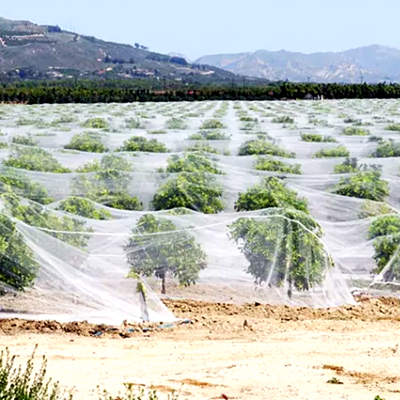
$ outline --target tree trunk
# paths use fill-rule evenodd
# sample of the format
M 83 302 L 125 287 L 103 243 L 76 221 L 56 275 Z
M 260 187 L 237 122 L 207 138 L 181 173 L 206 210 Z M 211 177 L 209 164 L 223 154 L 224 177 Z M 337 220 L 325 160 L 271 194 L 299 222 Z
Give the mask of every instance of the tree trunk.
M 292 280 L 293 279 L 289 278 L 289 285 L 287 294 L 288 294 L 289 299 L 293 298 L 292 297 L 292 295 L 293 285 Z
M 142 300 L 141 304 L 143 320 L 148 322 L 149 320 L 149 316 L 148 311 L 146 298 L 144 294 L 145 293 L 140 293 L 141 300 Z
M 161 292 L 162 294 L 166 294 L 166 276 L 164 273 L 163 276 L 161 278 L 162 282 L 161 280 Z

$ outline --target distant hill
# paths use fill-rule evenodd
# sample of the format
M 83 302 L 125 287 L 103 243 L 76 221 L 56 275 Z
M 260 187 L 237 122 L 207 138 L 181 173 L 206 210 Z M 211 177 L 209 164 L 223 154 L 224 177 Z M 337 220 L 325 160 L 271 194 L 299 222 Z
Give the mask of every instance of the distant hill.
M 132 45 L 107 42 L 96 38 L 62 30 L 59 26 L 38 25 L 28 21 L 16 21 L 0 18 L 0 80 L 25 79 L 38 79 L 99 78 L 127 79 L 144 78 L 165 81 L 210 83 L 217 82 L 231 82 L 237 80 L 234 74 L 218 68 L 204 65 L 189 64 L 185 58 L 176 55 L 170 56 L 149 51 L 143 46 L 137 43 Z
M 273 80 L 285 80 L 303 82 L 307 81 L 328 83 L 333 82 L 358 83 L 363 82 L 375 83 L 384 81 L 400 82 L 400 50 L 388 47 L 375 45 L 339 52 L 325 52 L 306 54 L 296 52 L 260 50 L 252 53 L 210 55 L 199 58 L 195 63 L 208 64 L 238 74 Z

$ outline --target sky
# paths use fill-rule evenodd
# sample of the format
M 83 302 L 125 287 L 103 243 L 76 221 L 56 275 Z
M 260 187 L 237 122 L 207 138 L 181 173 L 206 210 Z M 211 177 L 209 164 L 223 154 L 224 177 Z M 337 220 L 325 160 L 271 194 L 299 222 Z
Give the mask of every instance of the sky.
M 29 20 L 36 23 L 59 25 L 64 29 L 97 37 L 106 40 L 132 44 L 138 42 L 157 52 L 164 53 L 176 52 L 183 54 L 193 60 L 203 55 L 254 51 L 260 49 L 298 51 L 308 53 L 320 51 L 338 51 L 373 44 L 378 44 L 400 48 L 400 36 L 398 32 L 398 20 L 400 13 L 400 0 L 193 0 L 23 0 L 2 2 L 0 16 L 11 19 Z

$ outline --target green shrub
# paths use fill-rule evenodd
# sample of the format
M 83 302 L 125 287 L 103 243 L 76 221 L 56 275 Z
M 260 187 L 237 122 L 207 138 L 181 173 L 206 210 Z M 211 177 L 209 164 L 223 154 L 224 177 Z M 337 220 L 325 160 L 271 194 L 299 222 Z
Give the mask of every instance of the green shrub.
M 258 157 L 253 167 L 258 170 L 267 171 L 286 173 L 293 174 L 301 174 L 301 166 L 298 164 L 291 164 L 278 160 L 273 159 L 268 157 Z
M 4 165 L 11 167 L 44 172 L 65 173 L 70 172 L 70 170 L 64 167 L 49 153 L 43 149 L 35 147 L 26 148 L 20 147 L 19 148 L 13 149 L 8 159 L 3 162 Z
M 60 392 L 58 383 L 53 383 L 47 376 L 47 360 L 43 357 L 40 369 L 36 369 L 34 363 L 36 348 L 24 367 L 16 365 L 16 356 L 11 356 L 8 349 L 0 351 L 0 399 L 5 400 L 72 400 L 72 395 L 66 395 Z
M 101 153 L 109 151 L 103 143 L 102 143 L 100 135 L 86 132 L 87 133 L 83 133 L 77 134 L 73 136 L 68 144 L 63 147 L 66 149 L 72 149 L 80 151 L 88 152 Z
M 261 184 L 251 187 L 244 193 L 239 193 L 238 198 L 235 204 L 235 211 L 247 211 L 258 210 L 268 208 L 293 208 L 302 211 L 307 212 L 307 201 L 303 198 L 299 198 L 296 192 L 286 187 L 285 183 L 277 177 L 265 177 Z
M 162 185 L 153 198 L 153 205 L 156 210 L 166 210 L 174 208 L 186 208 L 202 212 L 207 214 L 216 213 L 223 210 L 223 204 L 221 200 L 222 193 L 222 189 L 216 182 L 212 175 L 207 175 L 200 172 L 191 173 L 185 172 L 180 172 L 177 176 L 172 178 Z
M 239 155 L 271 155 L 276 156 L 294 158 L 296 153 L 291 153 L 268 141 L 263 138 L 258 139 L 250 140 L 242 144 L 239 149 Z
M 200 127 L 200 130 L 217 129 L 223 129 L 224 127 L 223 123 L 221 121 L 214 119 L 211 119 L 204 121 Z
M 350 153 L 349 152 L 345 147 L 340 145 L 334 148 L 326 149 L 322 149 L 315 153 L 313 157 L 315 158 L 336 157 L 349 157 Z
M 92 202 L 86 199 L 77 197 L 70 197 L 67 199 L 62 201 L 57 208 L 66 212 L 88 218 L 99 220 L 106 220 L 111 218 L 111 213 L 107 210 L 96 208 Z
M 381 158 L 388 157 L 400 157 L 400 143 L 396 143 L 391 139 L 387 140 L 379 141 L 376 150 L 372 153 L 372 157 L 383 157 Z
M 120 151 L 137 152 L 135 151 L 144 152 L 151 152 L 162 153 L 168 151 L 165 145 L 161 143 L 155 139 L 148 139 L 144 137 L 140 136 L 132 136 L 124 142 L 123 146 L 118 150 Z
M 302 133 L 301 135 L 301 139 L 306 142 L 336 142 L 336 141 L 333 137 L 329 136 L 325 136 L 318 134 L 306 133 Z
M 338 174 L 345 173 L 351 173 L 359 171 L 358 163 L 357 158 L 346 158 L 342 163 L 335 166 L 334 169 L 334 173 Z
M 350 177 L 342 178 L 336 186 L 334 190 L 335 193 L 346 196 L 355 197 L 377 201 L 383 201 L 385 197 L 389 194 L 389 190 L 388 183 L 380 178 L 382 173 L 378 170 L 373 170 L 369 171 L 361 171 Z
M 218 130 L 211 130 L 209 131 L 201 131 L 197 133 L 190 135 L 188 139 L 191 140 L 228 140 L 231 138 Z
M 205 154 L 199 153 L 187 153 L 182 156 L 174 155 L 170 157 L 168 161 L 168 165 L 166 171 L 170 173 L 184 172 L 202 172 L 214 174 L 220 174 L 222 173 L 215 165 Z
M 344 128 L 342 132 L 344 135 L 351 136 L 366 136 L 370 134 L 370 133 L 368 130 L 357 127 L 351 126 L 353 127 L 348 127 Z
M 54 382 L 47 377 L 47 359 L 43 357 L 40 365 L 35 365 L 36 346 L 32 355 L 28 360 L 25 366 L 16 364 L 17 356 L 11 356 L 8 349 L 0 351 L 0 399 L 5 400 L 73 400 L 73 395 L 61 391 L 58 382 Z M 146 391 L 142 388 L 136 390 L 135 385 L 128 383 L 124 383 L 125 388 L 124 392 L 117 395 L 111 395 L 105 390 L 99 393 L 99 399 L 104 400 L 158 400 L 159 398 L 156 391 Z M 173 394 L 168 400 L 177 400 L 177 397 Z
M 102 118 L 92 118 L 87 120 L 81 125 L 85 128 L 101 129 L 105 129 L 109 128 L 109 126 L 107 122 Z

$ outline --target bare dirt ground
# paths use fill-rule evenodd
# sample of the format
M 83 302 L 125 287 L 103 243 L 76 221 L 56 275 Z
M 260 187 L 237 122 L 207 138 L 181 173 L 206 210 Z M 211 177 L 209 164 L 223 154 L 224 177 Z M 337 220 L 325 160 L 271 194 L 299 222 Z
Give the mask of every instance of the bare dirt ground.
M 378 393 L 385 400 L 400 399 L 400 301 L 395 299 L 359 299 L 358 305 L 324 310 L 253 304 L 239 306 L 230 304 L 175 300 L 164 300 L 177 316 L 185 320 L 180 324 L 127 325 L 118 327 L 80 323 L 61 324 L 48 321 L 0 320 L 0 348 L 8 347 L 23 362 L 31 354 L 35 344 L 39 345 L 37 355 L 47 355 L 49 374 L 67 388 L 72 388 L 76 399 L 98 399 L 95 392 L 97 385 L 117 393 L 123 383 L 131 383 L 140 387 L 154 388 L 165 398 L 175 389 L 179 399 L 277 399 L 321 400 L 326 399 L 373 400 Z M 335 378 L 337 383 L 327 383 Z

